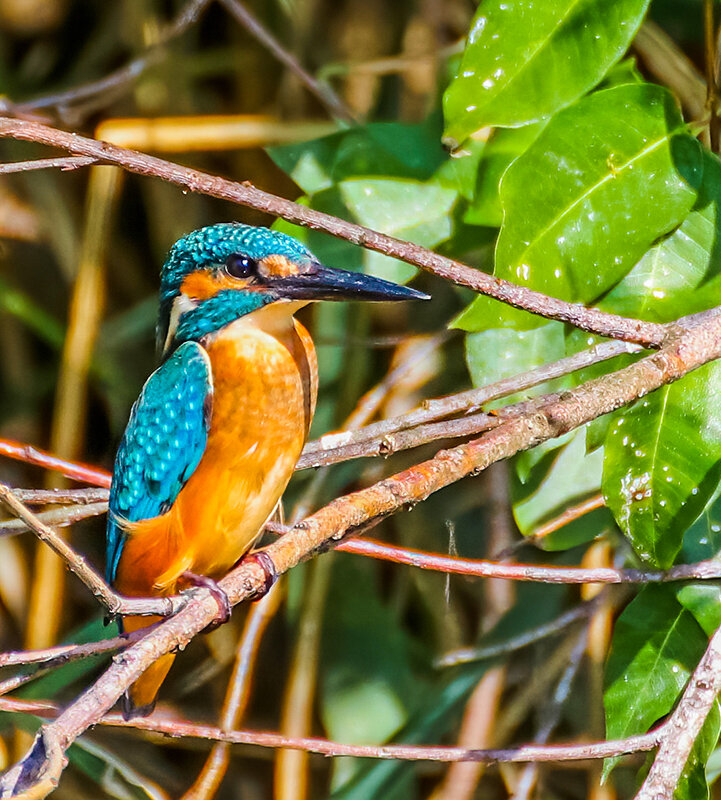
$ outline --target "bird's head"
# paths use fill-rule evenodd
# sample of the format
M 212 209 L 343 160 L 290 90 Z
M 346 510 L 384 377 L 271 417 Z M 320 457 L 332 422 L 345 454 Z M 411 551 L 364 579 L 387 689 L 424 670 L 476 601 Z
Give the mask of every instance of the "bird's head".
M 165 350 L 185 340 L 197 340 L 270 303 L 283 301 L 352 300 L 390 301 L 429 298 L 421 292 L 366 275 L 322 266 L 306 247 L 291 236 L 265 228 L 235 223 L 222 223 L 199 229 L 178 240 L 171 249 L 162 270 L 158 330 L 159 343 Z

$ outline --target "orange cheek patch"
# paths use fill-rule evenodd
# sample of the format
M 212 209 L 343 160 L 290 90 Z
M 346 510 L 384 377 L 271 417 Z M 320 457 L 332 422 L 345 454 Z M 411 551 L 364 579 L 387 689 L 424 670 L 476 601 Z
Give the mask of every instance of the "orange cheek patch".
M 181 292 L 193 300 L 205 300 L 216 295 L 223 287 L 220 281 L 211 273 L 205 270 L 200 270 L 187 275 L 184 279 L 181 286 Z
M 280 254 L 273 254 L 260 261 L 261 272 L 269 276 L 278 277 L 285 277 L 299 274 L 299 266 Z

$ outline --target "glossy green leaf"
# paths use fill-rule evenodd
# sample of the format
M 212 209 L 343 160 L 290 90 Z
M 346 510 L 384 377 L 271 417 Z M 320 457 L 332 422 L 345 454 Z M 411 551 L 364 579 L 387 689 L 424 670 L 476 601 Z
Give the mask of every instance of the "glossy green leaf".
M 681 223 L 695 203 L 704 170 L 700 144 L 686 132 L 673 97 L 658 86 L 628 84 L 595 93 L 555 116 L 535 141 L 506 171 L 500 188 L 505 220 L 497 242 L 495 275 L 569 301 L 590 303 L 621 279 L 655 241 Z M 505 308 L 486 297 L 479 297 L 454 324 L 468 331 L 500 326 L 531 327 L 541 323 L 530 314 Z
M 472 22 L 460 70 L 444 95 L 445 136 L 452 145 L 462 142 L 475 131 L 487 126 L 515 127 L 547 117 L 576 100 L 599 82 L 607 71 L 626 51 L 641 22 L 649 0 L 548 0 L 483 0 Z
M 716 362 L 702 367 L 675 383 L 660 389 L 639 401 L 631 408 L 617 413 L 606 440 L 603 482 L 604 497 L 620 528 L 629 539 L 639 557 L 650 565 L 665 568 L 672 564 L 682 545 L 684 533 L 700 513 L 715 491 L 721 469 L 721 364 Z
M 466 338 L 466 360 L 473 385 L 478 387 L 486 385 L 511 376 L 518 375 L 552 361 L 562 358 L 565 354 L 564 326 L 557 322 L 551 322 L 541 327 L 527 331 L 519 331 L 498 328 L 470 334 Z M 532 396 L 548 390 L 548 385 L 526 392 L 523 396 Z M 503 403 L 513 402 L 513 398 L 504 398 Z
M 717 157 L 705 151 L 704 156 L 704 176 L 697 206 L 676 230 L 648 251 L 619 284 L 608 293 L 599 306 L 603 309 L 631 317 L 665 322 L 721 303 L 721 165 Z
M 715 581 L 706 581 L 684 585 L 678 590 L 677 597 L 680 603 L 692 613 L 707 635 L 712 635 L 721 624 L 721 582 Z
M 438 168 L 448 165 L 449 157 L 440 146 L 438 122 L 432 118 L 422 124 L 378 123 L 356 128 L 314 141 L 269 149 L 270 156 L 308 194 L 299 201 L 319 211 L 324 211 L 406 240 L 432 248 L 450 237 L 453 230 L 452 213 L 462 187 L 458 177 Z M 361 270 L 398 282 L 406 282 L 416 274 L 415 268 L 397 260 L 370 251 L 350 247 L 346 242 L 278 220 L 274 226 L 304 241 L 323 262 L 349 269 Z
M 681 561 L 687 563 L 695 563 L 702 560 L 716 557 L 721 551 L 721 493 L 718 487 L 715 495 L 707 504 L 703 511 L 686 532 L 684 536 Z
M 674 793 L 674 800 L 707 800 L 710 794 L 706 768 L 710 757 L 718 741 L 721 728 L 721 713 L 718 700 L 715 700 L 713 705 L 695 742 Z
M 694 618 L 676 599 L 674 589 L 668 585 L 646 586 L 621 614 L 615 626 L 609 659 L 607 664 L 604 699 L 607 739 L 618 739 L 645 732 L 672 708 L 707 646 L 707 637 Z M 616 759 L 606 763 L 605 774 L 611 771 Z
M 268 148 L 267 152 L 276 164 L 291 177 L 306 194 L 314 194 L 343 180 L 360 176 L 394 176 L 428 180 L 438 167 L 448 159 L 440 143 L 438 122 L 432 116 L 427 122 L 412 125 L 399 123 L 374 123 L 310 141 Z
M 559 515 L 565 510 L 597 494 L 600 490 L 603 459 L 603 451 L 599 449 L 590 454 L 586 453 L 584 431 L 578 431 L 565 446 L 557 452 L 549 463 L 545 460 L 538 465 L 542 478 L 514 488 L 513 497 L 513 514 L 519 529 L 524 536 L 533 535 L 540 525 Z M 543 538 L 538 544 L 548 550 L 566 549 L 594 539 L 613 523 L 607 508 L 598 508 Z M 569 475 L 575 476 L 569 481 Z
M 543 122 L 514 129 L 500 129 L 494 130 L 484 149 L 478 162 L 475 176 L 475 186 L 468 209 L 464 213 L 464 221 L 469 224 L 484 226 L 500 227 L 503 221 L 503 211 L 500 198 L 500 183 L 503 175 L 513 161 L 521 155 L 538 136 L 543 128 Z

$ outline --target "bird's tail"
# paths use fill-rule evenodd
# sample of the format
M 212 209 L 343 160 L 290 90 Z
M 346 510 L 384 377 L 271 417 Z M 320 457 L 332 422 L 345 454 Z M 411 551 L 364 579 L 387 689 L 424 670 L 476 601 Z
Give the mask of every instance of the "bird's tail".
M 140 716 L 148 716 L 154 710 L 158 691 L 169 671 L 175 658 L 175 654 L 166 654 L 157 659 L 129 688 L 124 695 L 122 701 L 122 709 L 123 717 L 127 720 Z M 160 617 L 137 616 L 128 616 L 123 619 L 123 627 L 126 632 L 131 632 L 148 626 L 160 620 Z

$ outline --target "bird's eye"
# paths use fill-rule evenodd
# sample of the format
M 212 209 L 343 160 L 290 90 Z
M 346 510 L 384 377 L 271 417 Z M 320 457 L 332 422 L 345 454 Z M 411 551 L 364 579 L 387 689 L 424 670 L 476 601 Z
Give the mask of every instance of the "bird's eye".
M 257 266 L 256 262 L 252 259 L 244 255 L 238 254 L 231 254 L 226 260 L 225 267 L 229 275 L 238 278 L 247 278 L 254 274 Z

